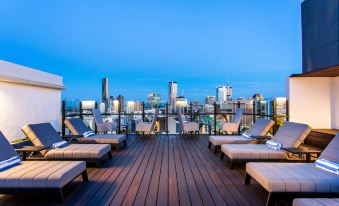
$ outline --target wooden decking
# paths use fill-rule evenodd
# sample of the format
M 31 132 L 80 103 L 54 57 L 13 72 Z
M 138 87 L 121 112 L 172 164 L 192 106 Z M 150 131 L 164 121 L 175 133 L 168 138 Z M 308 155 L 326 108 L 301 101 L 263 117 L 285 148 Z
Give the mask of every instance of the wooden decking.
M 267 194 L 258 184 L 243 185 L 244 169 L 229 170 L 226 162 L 219 160 L 219 156 L 214 154 L 212 150 L 207 148 L 207 137 L 201 135 L 199 139 L 177 135 L 155 135 L 151 137 L 140 137 L 136 138 L 133 136 L 129 138 L 128 147 L 120 151 L 113 151 L 113 159 L 105 161 L 102 168 L 88 168 L 89 182 L 83 183 L 79 177 L 65 188 L 65 205 L 179 205 L 265 205 Z M 14 196 L 0 196 L 0 205 L 41 204 L 55 204 L 55 200 L 50 197 L 12 195 Z

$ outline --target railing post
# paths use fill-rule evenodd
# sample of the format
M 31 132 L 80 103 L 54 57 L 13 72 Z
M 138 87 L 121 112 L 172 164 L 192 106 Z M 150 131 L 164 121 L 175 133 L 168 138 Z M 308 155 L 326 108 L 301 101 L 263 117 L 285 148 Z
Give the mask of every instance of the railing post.
M 169 121 L 168 117 L 169 113 L 169 105 L 167 101 L 165 108 L 165 114 L 166 112 L 165 116 L 166 114 L 165 120 L 166 124 L 165 122 L 165 128 L 167 136 L 169 134 L 168 127 Z
M 97 133 L 97 127 L 96 123 L 94 123 L 95 133 L 96 135 Z M 98 104 L 95 100 L 95 109 L 97 109 L 98 108 Z M 95 122 L 95 120 L 94 115 L 93 113 L 93 118 Z
M 142 121 L 145 121 L 145 104 L 146 103 L 142 102 Z
M 83 118 L 83 114 L 82 101 L 80 101 L 79 108 L 79 116 L 82 120 Z
M 257 122 L 256 121 L 256 102 L 257 101 L 253 100 L 253 110 L 252 114 L 253 118 L 253 123 Z
M 289 101 L 290 100 L 286 99 L 286 121 L 289 121 Z
M 65 112 L 66 108 L 66 102 L 64 99 L 62 102 L 62 136 L 65 136 L 65 122 L 64 124 L 65 119 L 66 111 Z
M 191 123 L 193 120 L 193 105 L 191 101 L 190 103 L 190 117 Z
M 119 97 L 118 111 L 118 134 L 122 133 L 121 132 L 121 110 L 122 112 L 121 107 L 121 102 Z
M 216 129 L 217 121 L 216 119 L 217 115 L 217 105 L 215 101 L 214 106 L 214 133 L 216 136 L 217 132 L 217 127 Z
M 275 123 L 275 125 L 273 127 L 273 136 L 275 134 L 277 130 L 277 125 L 278 127 L 277 123 L 276 119 L 277 120 L 275 112 L 274 103 L 274 98 L 271 102 L 272 114 L 272 119 Z

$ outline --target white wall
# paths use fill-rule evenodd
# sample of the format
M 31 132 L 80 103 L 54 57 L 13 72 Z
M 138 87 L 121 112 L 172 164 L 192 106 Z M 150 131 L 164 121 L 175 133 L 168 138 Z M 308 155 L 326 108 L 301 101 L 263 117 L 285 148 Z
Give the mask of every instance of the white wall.
M 331 99 L 332 109 L 331 107 L 332 113 L 332 128 L 337 129 L 339 129 L 339 77 L 335 77 L 331 79 Z
M 61 99 L 62 77 L 43 72 L 18 65 L 4 61 L 0 61 L 0 129 L 9 140 L 22 139 L 24 136 L 21 130 L 22 126 L 29 123 L 33 123 L 50 122 L 58 130 L 60 130 L 61 110 Z
M 335 129 L 339 128 L 338 121 L 338 103 L 339 105 L 338 89 L 339 85 L 337 77 L 290 77 L 289 80 L 288 87 L 289 109 L 290 121 L 305 123 L 309 124 L 312 128 L 319 129 L 328 129 L 332 128 Z

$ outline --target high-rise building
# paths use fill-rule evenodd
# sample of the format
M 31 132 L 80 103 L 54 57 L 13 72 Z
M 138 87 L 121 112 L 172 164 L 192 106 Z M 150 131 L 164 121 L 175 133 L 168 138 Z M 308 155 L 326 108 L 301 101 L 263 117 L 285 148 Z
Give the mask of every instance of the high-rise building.
M 137 101 L 135 102 L 134 111 L 138 112 L 142 112 L 143 111 L 144 103 L 140 101 Z
M 158 108 L 160 105 L 161 98 L 159 94 L 153 93 L 149 93 L 148 96 L 148 105 L 150 109 L 154 108 Z
M 198 111 L 200 109 L 199 105 L 199 101 L 198 100 L 194 100 L 193 105 L 193 111 Z
M 125 111 L 124 110 L 124 96 L 120 95 L 118 95 L 117 98 L 118 102 L 119 100 L 119 105 L 121 108 L 121 112 Z
M 220 105 L 224 103 L 226 103 L 232 101 L 232 87 L 227 85 L 228 86 L 218 86 L 216 89 L 216 95 L 217 101 Z
M 178 88 L 178 86 L 177 82 L 173 81 L 170 81 L 169 84 L 169 94 L 168 101 L 170 110 L 173 111 L 175 110 L 176 100 Z
M 205 104 L 213 105 L 216 101 L 216 97 L 214 96 L 206 96 L 205 100 Z
M 133 101 L 127 101 L 126 110 L 127 113 L 133 113 L 135 110 L 135 102 Z
M 264 100 L 264 96 L 261 94 L 257 94 L 259 93 L 255 94 L 251 97 L 256 101 L 263 101 Z
M 105 105 L 105 109 L 107 112 L 108 106 L 108 78 L 103 78 L 102 81 L 102 103 L 106 104 Z

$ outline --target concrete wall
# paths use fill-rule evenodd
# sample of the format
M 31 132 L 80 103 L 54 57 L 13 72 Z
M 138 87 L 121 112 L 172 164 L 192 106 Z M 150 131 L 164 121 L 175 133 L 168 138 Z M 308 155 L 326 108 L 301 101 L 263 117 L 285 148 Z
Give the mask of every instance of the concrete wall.
M 63 81 L 62 77 L 51 74 L 0 60 L 0 129 L 10 141 L 17 139 L 22 139 L 24 136 L 21 130 L 22 126 L 29 123 L 49 122 L 58 130 L 60 130 L 61 100 L 61 89 L 63 88 L 62 81 Z
M 338 109 L 339 101 L 339 97 L 338 93 L 339 89 L 339 77 L 293 77 L 289 79 L 288 87 L 289 109 L 290 121 L 296 122 L 305 123 L 309 124 L 312 128 L 319 129 L 339 129 L 338 121 L 338 117 L 339 113 Z
M 303 55 L 302 53 L 303 63 L 303 73 L 317 70 L 338 65 L 339 65 L 339 18 L 339 0 L 305 0 L 302 4 L 302 47 Z

